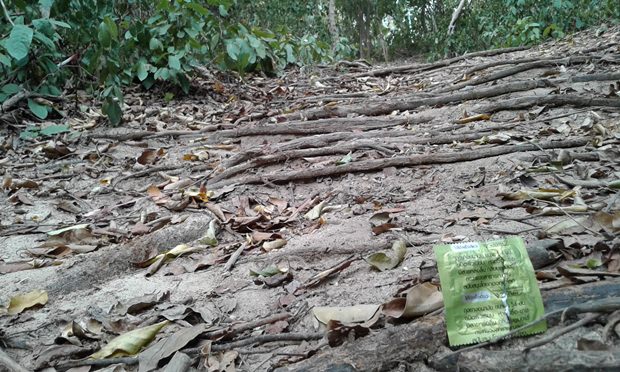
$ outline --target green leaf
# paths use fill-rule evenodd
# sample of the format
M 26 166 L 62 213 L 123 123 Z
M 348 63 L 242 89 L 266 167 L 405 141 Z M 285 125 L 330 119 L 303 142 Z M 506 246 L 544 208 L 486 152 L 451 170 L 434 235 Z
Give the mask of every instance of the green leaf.
M 180 70 L 181 68 L 180 60 L 178 56 L 174 55 L 169 55 L 168 58 L 168 65 L 171 69 L 176 70 Z
M 149 43 L 149 49 L 152 50 L 159 50 L 163 49 L 163 44 L 156 38 L 151 38 L 150 42 Z
M 51 8 L 54 2 L 54 0 L 39 0 L 39 8 L 43 18 L 48 18 L 50 13 Z
M 21 140 L 22 139 L 34 139 L 38 137 L 39 133 L 37 131 L 33 131 L 27 130 L 26 131 L 22 131 L 19 136 Z
M 218 11 L 219 9 L 219 12 L 222 17 L 226 17 L 228 16 L 228 12 L 224 6 L 222 5 L 220 5 Z
M 28 106 L 33 114 L 40 119 L 44 119 L 47 117 L 48 113 L 48 107 L 45 105 L 40 104 L 35 101 L 31 99 L 28 99 Z
M 353 160 L 352 156 L 352 152 L 349 152 L 348 154 L 336 162 L 336 165 L 343 165 L 349 163 Z
M 240 53 L 240 49 L 239 45 L 235 42 L 231 41 L 227 41 L 226 44 L 226 48 L 228 55 L 233 61 L 237 61 Z
M 34 34 L 34 39 L 37 40 L 47 47 L 48 49 L 53 50 L 55 49 L 55 45 L 54 42 L 45 35 L 42 33 L 38 31 L 37 30 Z
M 140 61 L 138 64 L 137 69 L 137 76 L 140 81 L 144 81 L 147 77 L 148 75 L 148 71 L 147 66 L 144 62 Z
M 118 38 L 118 29 L 116 23 L 108 16 L 107 15 L 104 19 L 104 23 L 107 25 L 110 35 L 113 40 L 117 40 Z
M 20 88 L 20 86 L 16 84 L 5 84 L 0 90 L 1 91 L 6 94 L 11 95 L 16 93 L 19 92 Z
M 32 41 L 33 35 L 33 30 L 25 25 L 14 25 L 8 38 L 5 42 L 5 46 L 8 52 L 14 59 L 19 60 L 25 58 L 28 54 L 30 46 Z
M 62 133 L 69 132 L 69 127 L 65 125 L 51 125 L 47 127 L 42 129 L 41 129 L 40 133 L 43 135 L 47 136 L 51 136 Z
M 52 19 L 50 19 L 47 21 L 54 25 L 63 28 L 71 28 L 71 26 L 67 23 L 59 21 Z
M 282 273 L 286 272 L 286 270 L 279 269 L 276 265 L 272 264 L 261 269 L 253 270 L 255 269 L 250 269 L 250 275 L 256 277 L 260 276 L 265 277 L 269 277 Z
M 112 98 L 107 98 L 104 102 L 102 107 L 102 111 L 108 118 L 110 122 L 113 126 L 120 124 L 122 117 L 122 110 L 118 102 Z
M 189 8 L 193 10 L 203 16 L 207 16 L 210 14 L 209 10 L 195 2 L 191 1 L 187 6 Z
M 100 44 L 104 47 L 109 47 L 111 44 L 111 38 L 110 31 L 108 26 L 105 22 L 101 22 L 98 28 L 98 40 Z
M 11 66 L 11 61 L 8 56 L 4 55 L 5 54 L 0 54 L 0 63 L 1 63 L 6 66 L 9 67 Z

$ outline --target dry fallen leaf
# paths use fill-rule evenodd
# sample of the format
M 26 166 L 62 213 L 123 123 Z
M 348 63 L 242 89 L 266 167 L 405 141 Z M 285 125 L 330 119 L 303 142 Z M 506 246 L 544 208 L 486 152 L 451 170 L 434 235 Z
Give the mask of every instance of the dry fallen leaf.
M 312 310 L 314 315 L 321 323 L 326 324 L 331 320 L 335 320 L 346 324 L 366 322 L 372 318 L 376 314 L 381 305 L 365 304 L 360 305 L 340 307 L 316 307 Z
M 427 282 L 411 287 L 405 298 L 397 298 L 390 301 L 383 305 L 383 313 L 394 318 L 401 318 L 406 319 L 418 317 L 424 315 L 440 308 L 443 306 L 443 299 L 442 294 L 435 285 Z
M 42 290 L 35 290 L 30 292 L 12 297 L 6 310 L 9 315 L 15 315 L 20 313 L 26 309 L 31 308 L 38 305 L 45 305 L 48 300 L 48 295 L 46 291 Z
M 365 259 L 370 265 L 377 269 L 381 271 L 392 269 L 398 266 L 403 260 L 405 256 L 407 251 L 405 241 L 399 240 L 394 242 L 392 247 L 393 255 L 389 255 L 385 253 L 381 252 L 375 253 L 371 255 Z
M 100 350 L 89 357 L 92 359 L 102 359 L 110 357 L 117 357 L 137 354 L 141 349 L 150 343 L 161 329 L 169 323 L 167 320 L 147 327 L 139 328 L 121 335 L 113 339 L 105 346 Z

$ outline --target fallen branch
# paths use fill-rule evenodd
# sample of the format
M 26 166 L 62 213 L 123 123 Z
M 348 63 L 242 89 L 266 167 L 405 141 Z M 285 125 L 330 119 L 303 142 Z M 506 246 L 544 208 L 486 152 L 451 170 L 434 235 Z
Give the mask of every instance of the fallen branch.
M 262 183 L 264 179 L 274 183 L 333 176 L 349 173 L 377 171 L 389 167 L 407 167 L 434 164 L 443 164 L 468 161 L 519 152 L 536 151 L 540 149 L 567 148 L 578 147 L 586 145 L 588 141 L 584 139 L 573 139 L 564 141 L 544 142 L 537 145 L 529 144 L 499 146 L 482 148 L 477 150 L 451 153 L 445 153 L 422 155 L 403 156 L 384 159 L 375 159 L 350 163 L 342 165 L 284 173 L 280 171 L 262 175 L 250 175 L 238 179 L 226 180 L 208 185 L 212 190 L 231 184 L 253 184 Z
M 597 313 L 593 314 L 590 314 L 578 321 L 568 326 L 562 328 L 554 332 L 527 344 L 524 346 L 524 350 L 532 349 L 546 344 L 555 340 L 559 337 L 571 331 L 581 327 L 599 318 L 603 314 Z

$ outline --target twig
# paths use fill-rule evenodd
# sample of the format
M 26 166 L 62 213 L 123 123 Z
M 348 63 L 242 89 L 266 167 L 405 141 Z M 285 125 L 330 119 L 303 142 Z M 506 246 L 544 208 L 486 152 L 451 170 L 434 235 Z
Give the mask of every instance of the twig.
M 562 207 L 558 204 L 552 201 L 535 198 L 532 200 L 536 200 L 541 202 L 550 204 L 554 206 L 568 217 L 574 222 L 578 225 L 596 236 L 602 236 L 604 235 L 600 233 L 587 227 L 577 220 L 569 213 Z
M 14 26 L 14 24 L 5 5 L 3 0 L 0 0 L 0 5 L 1 3 L 6 18 L 11 25 L 12 26 Z
M 560 336 L 580 327 L 593 321 L 603 315 L 599 313 L 595 313 L 588 315 L 582 319 L 551 334 L 547 336 L 533 341 L 525 345 L 524 350 L 526 351 L 533 348 L 541 346 L 550 342 L 556 339 Z
M 0 348 L 0 366 L 1 366 L 7 369 L 7 371 L 12 372 L 28 372 L 28 370 L 23 367 L 13 360 L 4 350 Z
M 256 344 L 262 344 L 271 342 L 292 341 L 308 341 L 321 339 L 326 335 L 322 332 L 318 332 L 314 333 L 292 333 L 270 334 L 255 336 L 223 344 L 211 345 L 211 351 L 220 351 L 229 350 L 238 347 Z M 185 352 L 189 354 L 193 353 L 193 349 L 187 349 Z M 201 348 L 196 348 L 197 353 Z
M 218 339 L 224 336 L 229 336 L 264 325 L 274 323 L 281 320 L 285 320 L 290 317 L 290 313 L 279 313 L 268 317 L 245 323 L 224 328 L 203 334 L 201 338 L 212 339 Z
M 239 247 L 230 257 L 228 261 L 226 263 L 223 270 L 226 272 L 230 272 L 238 259 L 243 252 L 247 247 L 248 246 L 244 243 L 239 246 Z
M 86 359 L 71 361 L 65 363 L 59 364 L 54 366 L 55 370 L 64 371 L 72 368 L 84 366 L 89 366 L 104 367 L 109 366 L 115 364 L 134 365 L 139 363 L 139 357 L 119 357 L 121 358 L 98 359 Z

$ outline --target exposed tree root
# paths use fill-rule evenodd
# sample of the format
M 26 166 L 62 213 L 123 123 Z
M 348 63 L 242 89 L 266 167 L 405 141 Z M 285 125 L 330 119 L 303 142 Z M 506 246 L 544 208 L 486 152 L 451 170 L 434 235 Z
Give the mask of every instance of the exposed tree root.
M 279 172 L 261 175 L 251 175 L 236 179 L 220 181 L 209 185 L 210 188 L 215 189 L 231 184 L 252 184 L 261 183 L 266 180 L 273 183 L 292 181 L 339 175 L 347 173 L 376 171 L 389 167 L 399 167 L 450 163 L 475 160 L 518 152 L 536 151 L 540 149 L 567 148 L 583 146 L 589 141 L 582 139 L 573 139 L 564 141 L 546 142 L 535 145 L 531 144 L 501 146 L 485 148 L 474 151 L 468 151 L 453 153 L 445 153 L 396 157 L 385 159 L 375 159 L 349 163 L 344 165 L 297 171 L 287 173 Z

